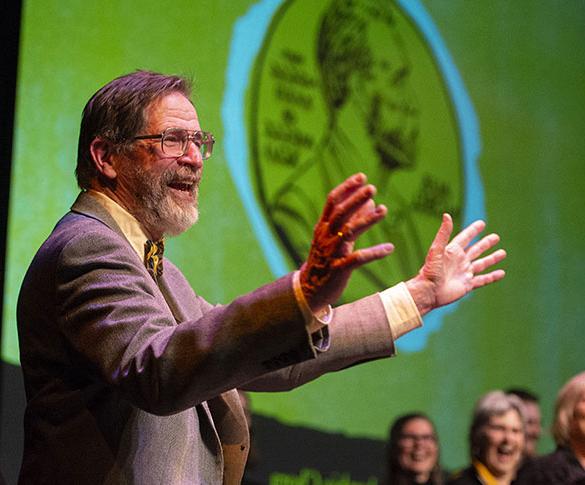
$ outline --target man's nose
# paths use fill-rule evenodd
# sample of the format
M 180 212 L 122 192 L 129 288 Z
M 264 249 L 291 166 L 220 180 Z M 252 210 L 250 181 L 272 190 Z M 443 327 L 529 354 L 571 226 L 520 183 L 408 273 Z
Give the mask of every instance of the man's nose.
M 189 140 L 184 154 L 178 159 L 179 163 L 191 165 L 197 169 L 202 168 L 203 164 L 203 160 L 201 152 L 198 146 L 191 140 Z

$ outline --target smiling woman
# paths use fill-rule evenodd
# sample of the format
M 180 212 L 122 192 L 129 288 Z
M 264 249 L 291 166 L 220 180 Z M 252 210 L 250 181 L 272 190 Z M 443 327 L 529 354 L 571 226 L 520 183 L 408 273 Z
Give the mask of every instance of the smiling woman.
M 434 425 L 428 417 L 421 413 L 411 413 L 400 417 L 395 420 L 390 429 L 389 438 L 387 446 L 387 472 L 386 485 L 406 485 L 417 484 L 440 485 L 444 483 L 444 475 L 439 462 L 439 443 Z
M 470 451 L 472 462 L 471 466 L 455 476 L 448 485 L 476 485 L 486 484 L 509 485 L 514 480 L 522 458 L 525 446 L 525 426 L 524 409 L 522 401 L 516 396 L 498 390 L 487 393 L 477 403 L 474 409 L 469 435 L 470 439 Z

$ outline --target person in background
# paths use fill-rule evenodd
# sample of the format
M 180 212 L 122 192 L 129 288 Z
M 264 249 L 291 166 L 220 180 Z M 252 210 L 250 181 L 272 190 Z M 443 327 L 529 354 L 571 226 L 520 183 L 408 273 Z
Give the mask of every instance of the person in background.
M 447 485 L 508 485 L 512 483 L 515 477 L 523 456 L 525 445 L 525 428 L 524 407 L 522 401 L 515 395 L 507 394 L 500 390 L 496 390 L 488 393 L 479 400 L 474 409 L 469 436 L 470 444 L 471 466 L 458 473 L 449 481 Z
M 445 475 L 441 468 L 439 460 L 440 455 L 439 444 L 435 428 L 431 420 L 425 415 L 421 413 L 412 413 L 401 416 L 395 420 L 390 429 L 386 457 L 386 485 L 407 485 L 416 484 L 441 485 L 445 483 Z
M 581 372 L 568 381 L 560 391 L 557 397 L 552 432 L 557 448 L 554 452 L 535 459 L 520 475 L 517 484 L 522 485 L 585 485 L 585 372 Z
M 524 405 L 526 424 L 526 436 L 525 457 L 529 459 L 537 456 L 537 452 L 538 442 L 542 432 L 541 417 L 541 413 L 539 401 L 539 397 L 529 390 L 522 388 L 509 388 L 506 392 L 520 398 Z

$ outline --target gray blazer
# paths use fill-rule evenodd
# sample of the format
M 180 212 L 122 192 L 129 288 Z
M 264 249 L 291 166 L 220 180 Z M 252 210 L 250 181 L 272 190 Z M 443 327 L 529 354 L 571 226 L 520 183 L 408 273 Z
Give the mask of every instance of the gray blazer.
M 239 484 L 248 454 L 249 436 L 245 417 L 235 388 L 270 391 L 291 389 L 321 375 L 362 361 L 392 355 L 394 348 L 382 305 L 377 295 L 337 308 L 326 339 L 308 333 L 292 289 L 291 274 L 224 305 L 214 306 L 195 294 L 181 272 L 166 258 L 164 274 L 157 285 L 108 212 L 92 197 L 82 192 L 68 214 L 62 218 L 34 258 L 22 284 L 17 310 L 21 358 L 27 398 L 24 455 L 19 483 L 100 484 Z

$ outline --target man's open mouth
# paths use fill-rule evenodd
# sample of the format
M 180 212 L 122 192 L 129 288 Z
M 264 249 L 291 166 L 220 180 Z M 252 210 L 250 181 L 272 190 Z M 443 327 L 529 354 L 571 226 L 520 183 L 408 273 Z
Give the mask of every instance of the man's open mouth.
M 177 190 L 187 192 L 193 192 L 194 182 L 179 182 L 175 181 L 168 184 L 170 188 Z
M 193 184 L 182 182 L 173 182 L 168 185 L 173 189 L 178 190 L 183 190 L 186 192 L 191 191 Z

